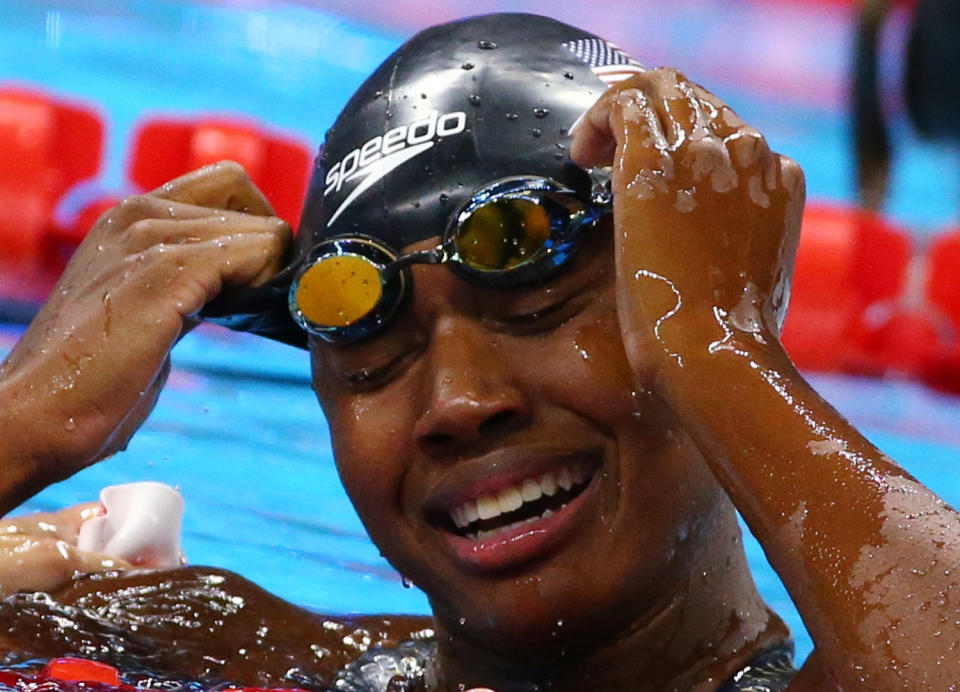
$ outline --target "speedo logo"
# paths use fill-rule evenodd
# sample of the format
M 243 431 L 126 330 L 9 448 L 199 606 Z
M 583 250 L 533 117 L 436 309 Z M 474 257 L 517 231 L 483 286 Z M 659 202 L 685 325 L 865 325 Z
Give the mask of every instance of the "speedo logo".
M 462 133 L 466 128 L 466 113 L 462 111 L 440 114 L 435 109 L 422 119 L 396 127 L 370 139 L 347 154 L 330 168 L 325 179 L 325 196 L 341 190 L 345 183 L 358 179 L 364 178 L 341 203 L 328 220 L 328 225 L 333 224 L 349 205 L 380 179 L 402 164 L 432 147 L 437 139 Z

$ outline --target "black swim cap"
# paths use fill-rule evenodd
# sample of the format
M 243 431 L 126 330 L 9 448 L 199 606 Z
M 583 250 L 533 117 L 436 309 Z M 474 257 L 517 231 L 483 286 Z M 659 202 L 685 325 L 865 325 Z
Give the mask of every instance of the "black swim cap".
M 638 71 L 640 65 L 615 46 L 597 36 L 549 18 L 527 14 L 496 14 L 471 18 L 423 30 L 400 47 L 358 89 L 327 134 L 310 183 L 299 230 L 295 263 L 301 261 L 312 245 L 328 237 L 361 234 L 377 238 L 397 251 L 412 243 L 441 235 L 452 213 L 469 200 L 476 190 L 495 180 L 512 175 L 534 175 L 552 178 L 574 189 L 590 190 L 590 177 L 569 159 L 570 128 L 610 85 Z M 289 319 L 284 281 L 288 287 L 296 267 L 289 267 L 261 292 L 255 309 L 232 310 L 231 326 L 303 346 L 306 334 Z M 268 317 L 268 304 L 282 297 L 282 316 Z M 231 313 L 217 304 L 219 313 Z
M 329 131 L 308 192 L 301 228 L 317 241 L 330 236 L 360 233 L 378 238 L 397 251 L 413 242 L 442 234 L 450 215 L 484 185 L 505 176 L 525 174 L 549 177 L 575 188 L 590 184 L 583 171 L 569 160 L 570 128 L 608 87 L 598 74 L 610 79 L 636 71 L 635 64 L 620 50 L 596 36 L 548 18 L 526 14 L 494 14 L 429 28 L 413 37 L 386 60 L 356 92 Z

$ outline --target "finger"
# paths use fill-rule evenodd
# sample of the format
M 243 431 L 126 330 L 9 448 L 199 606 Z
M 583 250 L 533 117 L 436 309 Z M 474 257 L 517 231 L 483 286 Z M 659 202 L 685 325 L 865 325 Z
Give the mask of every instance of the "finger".
M 66 583 L 79 573 L 90 573 L 116 569 L 128 569 L 132 566 L 127 561 L 109 556 L 81 551 L 65 541 L 52 538 L 28 536 L 0 536 L 0 597 L 22 590 L 49 592 Z
M 579 165 L 585 168 L 592 168 L 598 166 L 608 166 L 612 164 L 616 146 L 616 141 L 610 125 L 610 114 L 612 107 L 612 99 L 609 91 L 574 124 L 573 131 L 573 138 L 570 151 L 572 160 Z
M 292 239 L 292 230 L 288 224 L 277 217 L 256 216 L 235 212 L 223 211 L 198 218 L 178 219 L 163 219 L 149 218 L 138 221 L 127 228 L 122 237 L 124 249 L 131 253 L 141 252 L 154 245 L 188 244 L 208 241 L 246 233 L 264 233 L 276 235 L 280 244 L 280 253 L 284 254 Z
M 601 97 L 575 124 L 573 128 L 574 139 L 571 145 L 571 156 L 574 161 L 585 168 L 611 165 L 618 144 L 622 139 L 623 134 L 613 120 L 615 112 L 621 109 L 627 101 L 632 102 L 634 108 L 646 108 L 648 99 L 645 90 L 652 88 L 650 74 L 655 70 L 639 73 L 607 90 Z M 625 98 L 623 94 L 630 94 L 630 98 Z
M 100 510 L 100 502 L 88 502 L 69 507 L 52 514 L 55 535 L 59 538 L 68 542 L 72 545 L 76 545 L 77 539 L 81 525 L 88 519 L 95 517 Z
M 783 185 L 789 196 L 791 203 L 802 207 L 805 195 L 805 177 L 801 166 L 793 159 L 787 156 L 780 154 L 776 154 L 776 158 L 778 162 Z
M 681 72 L 670 68 L 659 68 L 645 75 L 647 83 L 638 85 L 648 94 L 652 109 L 657 115 L 662 130 L 669 145 L 674 147 L 691 138 L 701 138 L 709 134 L 704 106 L 693 94 L 692 86 Z
M 709 114 L 709 125 L 714 134 L 721 138 L 725 138 L 745 127 L 749 127 L 728 104 L 704 87 L 693 82 L 689 82 L 692 93 L 703 105 L 704 110 Z
M 143 310 L 144 303 L 156 303 L 161 300 L 172 306 L 177 316 L 177 323 L 168 325 L 174 338 L 181 333 L 183 319 L 194 314 L 221 292 L 224 286 L 259 286 L 269 280 L 281 267 L 284 248 L 282 237 L 271 230 L 263 232 L 247 232 L 189 244 L 154 245 L 134 256 L 131 262 L 137 269 L 130 273 L 127 285 L 129 289 L 114 298 L 116 311 L 128 309 L 149 319 L 152 312 Z
M 223 161 L 191 172 L 179 177 L 148 193 L 150 196 L 204 207 L 236 211 L 265 216 L 274 216 L 275 212 L 271 204 L 257 188 L 240 165 L 231 161 Z
M 95 510 L 99 505 L 95 502 L 77 505 L 55 512 L 37 512 L 6 520 L 0 523 L 0 534 L 7 535 L 22 535 L 55 537 L 75 543 L 80 524 L 88 517 L 91 510 Z
M 109 227 L 122 232 L 133 223 L 145 219 L 185 219 L 204 218 L 219 213 L 219 215 L 243 215 L 239 212 L 200 206 L 149 195 L 137 195 L 126 198 L 107 213 L 107 218 L 110 219 Z
M 759 169 L 764 175 L 764 183 L 772 182 L 770 178 L 771 172 L 766 169 L 775 161 L 764 136 L 760 132 L 749 126 L 745 126 L 727 136 L 724 141 L 734 164 L 740 169 L 749 170 Z
M 680 144 L 701 131 L 708 132 L 705 120 L 704 105 L 694 96 L 692 86 L 681 72 L 671 68 L 657 68 L 637 75 L 618 87 L 621 95 L 636 89 L 642 92 L 650 115 L 656 116 L 665 143 L 671 147 Z

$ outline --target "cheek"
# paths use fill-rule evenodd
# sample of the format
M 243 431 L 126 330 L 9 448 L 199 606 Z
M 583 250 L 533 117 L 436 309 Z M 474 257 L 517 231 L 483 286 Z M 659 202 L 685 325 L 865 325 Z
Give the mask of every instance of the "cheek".
M 335 462 L 342 483 L 365 523 L 377 514 L 373 509 L 397 504 L 404 470 L 402 460 L 407 457 L 404 437 L 400 431 L 410 429 L 409 421 L 397 419 L 403 411 L 410 408 L 379 401 L 382 397 L 331 395 L 327 390 L 320 394 L 321 403 L 329 425 Z
M 549 353 L 543 353 L 540 362 L 546 364 L 551 380 L 543 385 L 550 388 L 556 397 L 566 401 L 586 417 L 603 421 L 611 425 L 628 422 L 632 417 L 639 415 L 644 406 L 645 390 L 636 383 L 644 381 L 632 371 L 625 353 L 612 297 L 603 298 L 585 314 L 565 325 L 559 337 L 551 341 Z

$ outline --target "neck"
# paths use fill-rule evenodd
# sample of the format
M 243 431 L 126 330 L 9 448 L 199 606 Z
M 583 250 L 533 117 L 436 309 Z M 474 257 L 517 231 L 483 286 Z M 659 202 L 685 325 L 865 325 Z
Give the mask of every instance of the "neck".
M 461 633 L 462 629 L 438 621 L 439 665 L 444 690 L 465 689 L 458 684 L 491 688 L 501 692 L 563 692 L 598 688 L 609 692 L 666 690 L 710 692 L 746 665 L 759 652 L 787 638 L 789 633 L 779 618 L 768 609 L 754 586 L 740 542 L 736 521 L 731 516 L 731 525 L 718 532 L 717 543 L 727 547 L 722 551 L 709 551 L 658 602 L 600 641 L 566 643 L 562 648 L 530 655 L 525 652 L 499 650 Z M 738 548 L 730 552 L 731 541 L 736 541 Z

